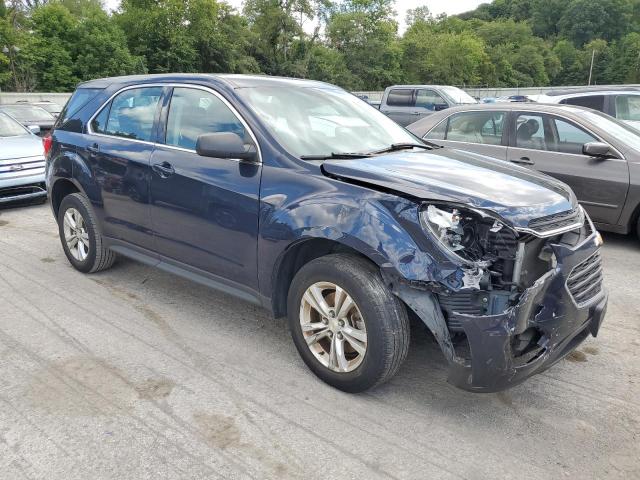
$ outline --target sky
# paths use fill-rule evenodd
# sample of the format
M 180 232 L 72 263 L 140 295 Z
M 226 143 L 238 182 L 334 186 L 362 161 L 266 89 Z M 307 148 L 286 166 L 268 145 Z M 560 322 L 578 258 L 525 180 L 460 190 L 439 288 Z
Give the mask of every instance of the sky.
M 480 4 L 490 2 L 490 0 L 396 0 L 395 5 L 395 9 L 398 15 L 398 20 L 400 24 L 400 31 L 403 32 L 405 28 L 404 24 L 404 20 L 407 10 L 419 6 L 426 5 L 433 14 L 437 15 L 441 13 L 445 13 L 451 15 L 460 13 L 474 9 Z M 104 0 L 105 5 L 110 9 L 116 9 L 121 0 Z M 242 0 L 225 0 L 231 5 L 239 9 L 242 4 Z

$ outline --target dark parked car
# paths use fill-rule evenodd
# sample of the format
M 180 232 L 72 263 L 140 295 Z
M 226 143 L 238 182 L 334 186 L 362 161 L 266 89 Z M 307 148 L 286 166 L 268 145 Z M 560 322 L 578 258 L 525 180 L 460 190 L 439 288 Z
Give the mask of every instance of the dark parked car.
M 598 228 L 624 234 L 634 231 L 640 232 L 640 134 L 634 129 L 603 113 L 584 108 L 560 105 L 522 104 L 492 104 L 457 108 L 427 118 L 408 127 L 414 134 L 439 144 L 476 152 L 535 169 L 555 177 L 569 185 Z
M 395 85 L 386 89 L 379 107 L 380 111 L 387 115 L 399 124 L 405 126 L 433 113 L 455 106 L 463 104 L 477 104 L 477 100 L 459 88 L 451 86 L 427 85 Z
M 117 254 L 130 257 L 219 289 L 288 317 L 292 338 L 303 360 L 320 379 L 350 393 L 365 390 L 390 378 L 404 361 L 409 344 L 408 312 L 417 315 L 433 333 L 449 363 L 449 382 L 472 391 L 496 391 L 520 382 L 560 360 L 600 327 L 607 303 L 599 250 L 602 240 L 569 188 L 550 177 L 479 155 L 429 146 L 347 91 L 319 82 L 256 76 L 170 74 L 96 80 L 80 85 L 60 116 L 49 147 L 46 178 L 64 252 L 75 269 L 89 274 L 110 267 Z
M 39 136 L 47 136 L 54 124 L 56 119 L 47 111 L 40 107 L 22 103 L 20 104 L 0 105 L 0 112 L 4 112 L 10 115 L 26 127 L 37 126 L 40 128 Z

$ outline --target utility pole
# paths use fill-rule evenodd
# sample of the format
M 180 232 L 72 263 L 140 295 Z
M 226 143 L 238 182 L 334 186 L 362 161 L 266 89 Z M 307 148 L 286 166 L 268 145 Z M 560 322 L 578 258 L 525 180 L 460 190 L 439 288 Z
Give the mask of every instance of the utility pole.
M 595 55 L 595 48 L 592 52 L 592 56 L 590 69 L 589 76 L 588 84 L 590 87 L 592 80 L 592 76 L 594 63 Z

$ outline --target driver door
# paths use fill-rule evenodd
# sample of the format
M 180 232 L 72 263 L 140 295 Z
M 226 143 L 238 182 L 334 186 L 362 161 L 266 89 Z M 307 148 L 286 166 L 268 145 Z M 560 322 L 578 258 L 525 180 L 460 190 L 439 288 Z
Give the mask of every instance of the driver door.
M 540 171 L 556 178 L 569 185 L 594 222 L 605 224 L 616 224 L 624 206 L 629 184 L 629 171 L 625 160 L 616 158 L 601 159 L 583 155 L 582 148 L 585 143 L 602 141 L 594 134 L 590 133 L 587 129 L 568 119 L 537 112 L 518 112 L 513 115 L 512 133 L 507 154 L 509 161 Z
M 151 219 L 155 235 L 156 248 L 159 254 L 173 261 L 250 288 L 257 289 L 257 247 L 260 179 L 262 169 L 260 163 L 232 159 L 203 157 L 196 153 L 196 140 L 203 133 L 230 132 L 238 134 L 248 143 L 254 143 L 246 125 L 239 116 L 221 96 L 211 90 L 186 86 L 174 88 L 163 107 L 162 115 L 164 132 L 160 132 L 160 140 L 151 157 Z

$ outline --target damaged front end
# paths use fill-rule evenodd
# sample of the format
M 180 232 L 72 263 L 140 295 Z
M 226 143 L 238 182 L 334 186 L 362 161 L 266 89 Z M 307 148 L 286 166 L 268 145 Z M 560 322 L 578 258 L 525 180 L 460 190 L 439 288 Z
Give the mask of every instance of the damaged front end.
M 436 262 L 440 268 L 436 279 L 423 282 L 392 282 L 394 291 L 425 323 L 434 334 L 450 364 L 448 382 L 466 390 L 487 392 L 498 391 L 512 386 L 549 367 L 572 351 L 590 334 L 596 336 L 606 310 L 607 296 L 604 288 L 600 253 L 601 237 L 581 207 L 528 222 L 527 227 L 514 228 L 493 214 L 465 207 L 448 205 L 425 205 L 419 214 L 424 232 L 440 244 L 443 257 Z

